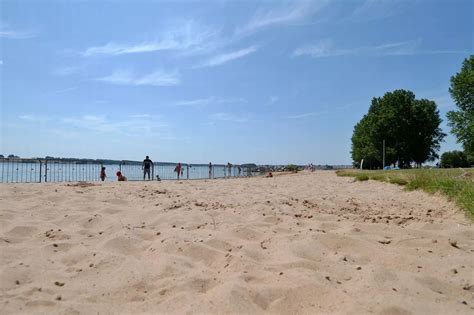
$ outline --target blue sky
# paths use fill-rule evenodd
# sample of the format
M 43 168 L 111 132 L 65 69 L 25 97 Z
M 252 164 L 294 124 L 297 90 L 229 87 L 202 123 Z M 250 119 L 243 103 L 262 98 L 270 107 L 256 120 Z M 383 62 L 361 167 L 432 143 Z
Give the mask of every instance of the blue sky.
M 463 59 L 473 53 L 473 1 L 452 0 L 440 1 L 327 0 L 290 2 L 264 1 L 131 1 L 1 1 L 0 39 L 1 113 L 1 153 L 27 157 L 51 155 L 58 156 L 141 160 L 147 154 L 156 161 L 259 163 L 285 164 L 289 163 L 350 164 L 350 140 L 354 125 L 367 111 L 372 98 L 398 88 L 410 89 L 420 98 L 436 100 L 444 121 L 443 128 L 447 133 L 445 113 L 454 107 L 448 91 L 450 76 L 459 71 Z M 450 134 L 442 146 L 442 151 L 461 148 Z

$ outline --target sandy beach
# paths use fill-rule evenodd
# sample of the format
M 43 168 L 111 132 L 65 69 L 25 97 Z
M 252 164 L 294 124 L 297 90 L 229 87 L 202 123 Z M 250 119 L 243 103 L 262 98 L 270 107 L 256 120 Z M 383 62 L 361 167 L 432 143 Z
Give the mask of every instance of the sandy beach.
M 443 197 L 418 191 L 406 192 L 399 186 L 374 181 L 354 182 L 352 178 L 337 177 L 334 172 L 313 172 L 267 177 L 211 180 L 150 182 L 7 184 L 1 185 L 0 240 L 0 303 L 3 314 L 31 313 L 104 314 L 116 313 L 289 314 L 472 314 L 474 310 L 474 228 L 461 210 Z

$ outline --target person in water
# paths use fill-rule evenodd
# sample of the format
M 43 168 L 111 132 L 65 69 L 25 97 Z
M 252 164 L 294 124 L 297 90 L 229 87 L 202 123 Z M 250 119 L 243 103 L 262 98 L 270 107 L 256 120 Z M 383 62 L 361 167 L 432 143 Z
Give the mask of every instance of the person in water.
M 147 173 L 148 177 L 148 180 L 150 180 L 150 176 L 151 168 L 153 165 L 153 163 L 151 159 L 149 159 L 149 156 L 146 156 L 146 157 L 142 164 L 143 176 L 143 180 L 145 180 L 145 176 Z
M 117 174 L 117 180 L 120 181 L 126 181 L 127 179 L 126 177 L 122 175 L 121 171 L 117 171 L 116 176 Z
M 101 167 L 100 176 L 101 181 L 105 181 L 106 175 L 106 171 L 105 173 L 106 167 Z
M 212 164 L 213 163 L 209 162 L 209 179 L 212 179 Z

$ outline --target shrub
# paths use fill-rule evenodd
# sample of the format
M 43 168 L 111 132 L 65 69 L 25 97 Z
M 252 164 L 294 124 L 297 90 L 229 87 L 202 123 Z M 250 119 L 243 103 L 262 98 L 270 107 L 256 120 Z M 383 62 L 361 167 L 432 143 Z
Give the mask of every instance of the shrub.
M 443 168 L 449 168 L 468 167 L 469 163 L 465 154 L 461 151 L 450 151 L 442 154 L 441 158 L 440 165 Z
M 297 166 L 293 164 L 290 164 L 286 166 L 285 170 L 287 171 L 296 172 L 294 173 L 298 172 L 299 169 L 298 166 Z

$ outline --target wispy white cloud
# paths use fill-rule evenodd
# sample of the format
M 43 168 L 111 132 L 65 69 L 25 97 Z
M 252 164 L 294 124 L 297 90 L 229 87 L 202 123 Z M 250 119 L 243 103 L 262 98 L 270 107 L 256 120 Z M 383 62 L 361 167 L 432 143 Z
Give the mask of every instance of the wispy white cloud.
M 112 120 L 106 116 L 88 115 L 77 117 L 58 118 L 58 122 L 64 126 L 71 128 L 90 131 L 100 133 L 113 133 L 131 136 L 141 136 L 160 135 L 160 133 L 167 125 L 161 122 L 161 117 L 147 114 L 141 114 L 137 115 L 131 115 L 124 119 Z
M 115 119 L 102 115 L 90 115 L 63 117 L 44 116 L 33 114 L 28 114 L 17 117 L 22 121 L 28 124 L 47 124 L 54 130 L 62 134 L 74 134 L 76 131 L 81 132 L 91 132 L 99 134 L 115 134 L 132 137 L 155 136 L 161 136 L 166 134 L 170 127 L 167 123 L 164 123 L 162 117 L 156 115 L 144 114 L 130 115 L 124 118 Z M 20 126 L 22 124 L 15 123 Z
M 0 65 L 3 65 L 3 60 L 0 60 Z
M 218 113 L 214 113 L 209 115 L 209 120 L 228 122 L 234 122 L 241 123 L 250 122 L 251 118 L 248 116 L 243 116 L 234 114 L 232 113 L 220 112 Z
M 302 46 L 294 50 L 292 56 L 294 57 L 307 56 L 316 58 L 341 56 L 350 55 L 364 55 L 387 56 L 434 54 L 463 54 L 468 53 L 468 51 L 460 50 L 428 50 L 420 49 L 421 40 L 414 40 L 390 43 L 379 45 L 340 49 L 334 48 L 332 42 L 329 40 L 323 40 L 316 44 Z
M 80 66 L 62 66 L 64 67 L 60 67 L 52 71 L 53 74 L 55 75 L 62 76 L 66 76 L 80 73 L 82 71 L 82 67 Z
M 180 106 L 199 107 L 208 105 L 213 104 L 220 104 L 241 103 L 246 103 L 247 101 L 243 98 L 223 98 L 212 96 L 211 97 L 198 99 L 188 100 L 182 100 L 175 103 L 175 105 Z
M 117 126 L 109 123 L 104 116 L 86 115 L 81 117 L 67 118 L 63 118 L 59 120 L 63 123 L 67 124 L 72 127 L 81 128 L 102 132 L 108 132 L 117 131 Z
M 153 116 L 149 114 L 133 114 L 135 115 L 131 115 L 128 117 L 133 118 L 150 118 Z
M 384 19 L 401 13 L 404 7 L 406 7 L 409 1 L 390 0 L 365 0 L 358 6 L 355 9 L 349 17 L 349 20 L 356 21 L 363 21 L 380 19 Z
M 120 43 L 110 42 L 104 45 L 91 47 L 82 52 L 82 55 L 86 57 L 96 55 L 117 55 L 143 53 L 171 50 L 180 50 L 195 51 L 205 50 L 216 36 L 218 32 L 215 30 L 204 29 L 192 21 L 189 21 L 180 27 L 162 32 L 158 39 L 140 42 L 138 43 Z
M 222 98 L 216 97 L 215 100 L 216 103 L 228 103 L 226 104 L 233 103 L 247 103 L 248 101 L 244 98 Z
M 299 47 L 293 51 L 292 57 L 297 57 L 302 56 L 321 57 L 325 57 L 338 55 L 339 51 L 335 51 L 330 49 L 330 46 L 332 46 L 331 42 L 327 40 L 323 40 L 316 44 L 309 44 Z
M 258 47 L 254 45 L 246 48 L 235 51 L 217 55 L 211 58 L 206 62 L 200 66 L 197 67 L 211 67 L 221 65 L 236 59 L 242 58 L 255 52 L 258 50 Z
M 302 119 L 310 117 L 317 117 L 331 114 L 335 114 L 340 113 L 347 109 L 356 105 L 358 103 L 350 103 L 345 105 L 337 106 L 333 106 L 332 105 L 330 109 L 324 109 L 320 111 L 315 111 L 309 112 L 293 115 L 289 115 L 283 118 L 292 119 Z
M 156 86 L 172 86 L 180 84 L 179 74 L 177 71 L 171 72 L 165 72 L 160 70 L 156 70 L 155 72 L 142 76 L 134 76 L 131 72 L 127 71 L 116 71 L 109 75 L 104 77 L 98 78 L 96 80 L 113 84 L 124 85 L 130 85 L 141 86 L 145 85 Z
M 276 25 L 293 23 L 302 21 L 312 15 L 326 6 L 329 1 L 325 0 L 321 0 L 319 1 L 296 1 L 275 7 L 258 10 L 250 20 L 248 23 L 236 30 L 236 35 L 248 35 L 265 28 Z
M 180 106 L 198 107 L 210 104 L 212 101 L 213 100 L 211 96 L 210 98 L 197 99 L 191 100 L 184 100 L 176 102 L 175 105 Z
M 20 115 L 18 118 L 25 121 L 39 123 L 45 123 L 50 121 L 53 119 L 50 117 L 45 116 L 30 114 L 26 114 L 28 115 Z
M 413 54 L 421 55 L 425 55 L 452 54 L 472 54 L 472 50 L 439 50 L 433 49 L 435 50 L 419 50 L 414 52 Z
M 72 87 L 70 87 L 54 91 L 57 93 L 62 93 L 71 91 L 76 90 L 79 88 L 76 86 Z
M 393 43 L 375 46 L 358 47 L 345 49 L 341 49 L 333 48 L 333 43 L 329 40 L 323 40 L 316 44 L 303 46 L 296 49 L 293 53 L 293 57 L 304 56 L 308 56 L 317 58 L 320 57 L 330 57 L 348 55 L 375 54 L 389 55 L 412 54 L 418 44 L 418 41 L 409 41 Z
M 22 39 L 31 38 L 35 36 L 37 32 L 31 31 L 19 30 L 15 30 L 8 27 L 8 25 L 2 24 L 0 26 L 0 38 L 18 39 Z
M 294 115 L 285 116 L 287 117 L 285 118 L 294 119 L 298 119 L 310 117 L 316 116 L 320 116 L 328 113 L 328 111 L 322 111 L 320 112 L 310 112 Z
M 119 44 L 110 42 L 102 46 L 92 47 L 83 52 L 83 56 L 89 56 L 102 54 L 107 55 L 117 55 L 139 53 L 151 52 L 163 50 L 178 49 L 184 45 L 176 41 L 152 41 L 150 42 L 144 42 L 136 44 L 126 45 L 128 44 Z

